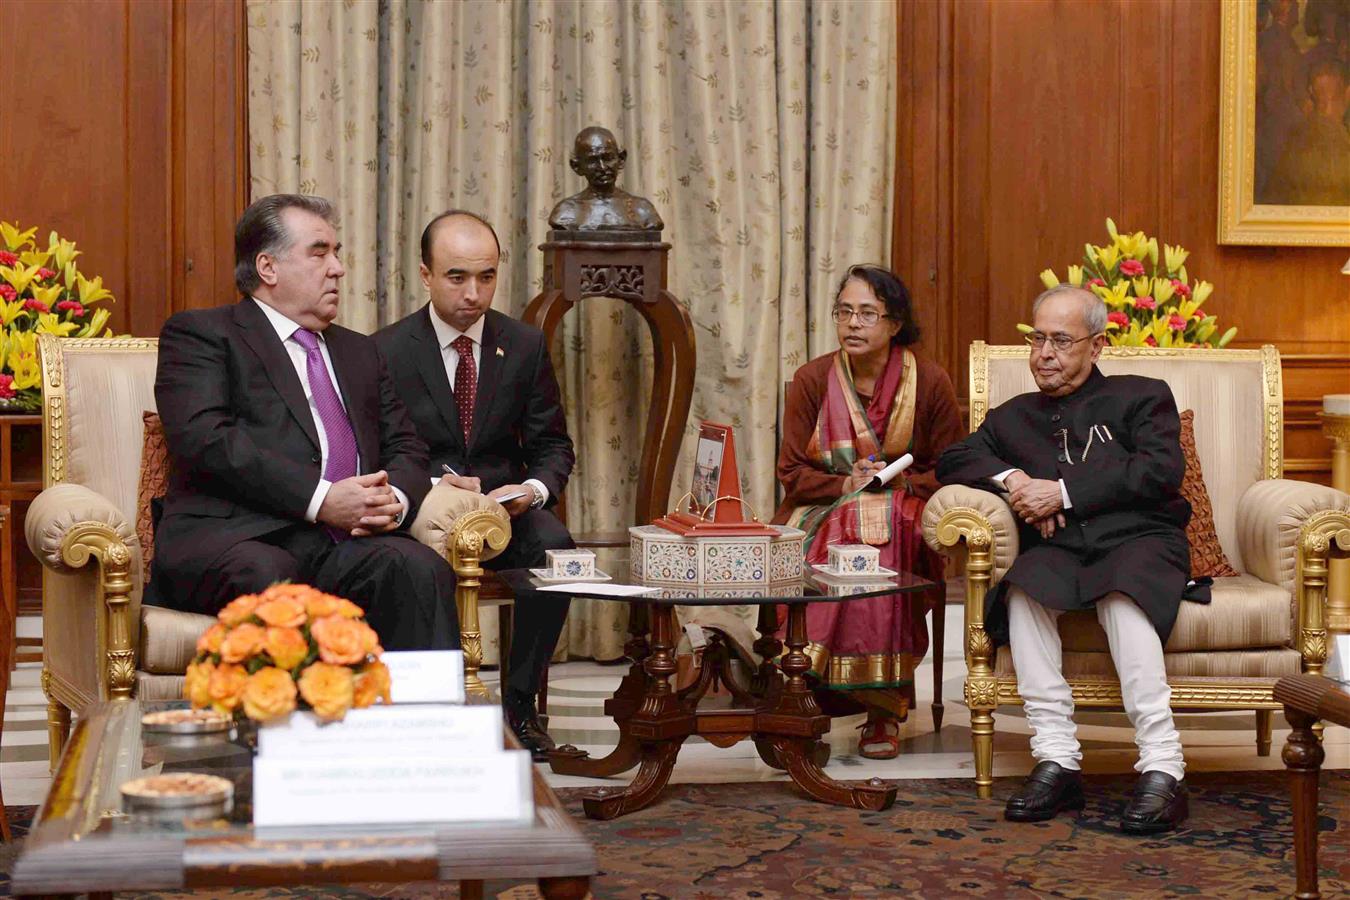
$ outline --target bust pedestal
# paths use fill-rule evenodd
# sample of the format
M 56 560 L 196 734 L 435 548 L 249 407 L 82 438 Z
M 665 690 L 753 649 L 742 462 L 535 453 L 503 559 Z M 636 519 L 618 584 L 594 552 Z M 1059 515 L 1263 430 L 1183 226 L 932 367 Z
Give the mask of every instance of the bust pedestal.
M 1332 486 L 1339 490 L 1350 494 L 1350 394 L 1327 395 L 1323 398 L 1322 427 L 1323 433 L 1332 443 Z M 1329 631 L 1350 632 L 1350 559 L 1330 560 L 1328 579 L 1328 596 L 1327 625 Z
M 540 248 L 545 256 L 544 289 L 530 302 L 521 319 L 542 329 L 550 342 L 563 315 L 582 300 L 599 297 L 617 299 L 634 307 L 646 322 L 652 335 L 655 365 L 642 450 L 634 522 L 645 525 L 667 511 L 675 464 L 692 399 L 695 358 L 695 337 L 688 310 L 667 288 L 667 264 L 671 244 L 660 241 L 660 232 L 652 231 L 552 231 Z

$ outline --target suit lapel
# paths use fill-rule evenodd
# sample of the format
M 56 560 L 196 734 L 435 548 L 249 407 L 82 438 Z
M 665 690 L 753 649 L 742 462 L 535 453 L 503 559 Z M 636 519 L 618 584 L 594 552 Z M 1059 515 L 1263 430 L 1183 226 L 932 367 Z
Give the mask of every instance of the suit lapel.
M 497 384 L 500 379 L 502 365 L 510 349 L 496 325 L 493 312 L 489 310 L 485 318 L 477 387 L 473 415 L 473 422 L 468 449 L 472 450 L 480 438 L 491 410 Z
M 295 419 L 316 450 L 320 448 L 316 426 L 296 370 L 282 342 L 265 315 L 252 298 L 245 298 L 236 305 L 234 318 L 243 340 L 259 359 L 269 379 Z
M 378 470 L 380 460 L 380 441 L 376 423 L 379 419 L 379 412 L 361 409 L 360 404 L 367 394 L 362 391 L 361 372 L 353 366 L 353 353 L 348 334 L 336 328 L 328 328 L 324 335 L 338 383 L 338 388 L 355 435 L 362 468 L 367 471 Z
M 456 440 L 463 445 L 463 431 L 453 397 L 453 391 L 446 371 L 444 357 L 429 317 L 433 314 L 428 306 L 423 308 L 417 327 L 411 332 L 416 345 L 413 351 L 419 373 L 435 406 Z

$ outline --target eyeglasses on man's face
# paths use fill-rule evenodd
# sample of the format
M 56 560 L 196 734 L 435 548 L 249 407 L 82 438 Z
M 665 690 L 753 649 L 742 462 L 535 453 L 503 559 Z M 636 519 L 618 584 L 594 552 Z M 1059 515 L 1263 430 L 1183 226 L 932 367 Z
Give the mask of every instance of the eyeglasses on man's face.
M 837 324 L 845 324 L 849 322 L 855 317 L 862 326 L 866 327 L 875 326 L 881 319 L 892 317 L 872 308 L 867 308 L 856 310 L 848 306 L 835 306 L 831 313 L 832 320 Z
M 1041 351 L 1048 341 L 1055 352 L 1065 352 L 1075 345 L 1084 341 L 1089 341 L 1098 335 L 1093 334 L 1080 338 L 1074 339 L 1062 334 L 1048 336 L 1042 333 L 1033 331 L 1024 336 L 1025 341 L 1035 349 Z

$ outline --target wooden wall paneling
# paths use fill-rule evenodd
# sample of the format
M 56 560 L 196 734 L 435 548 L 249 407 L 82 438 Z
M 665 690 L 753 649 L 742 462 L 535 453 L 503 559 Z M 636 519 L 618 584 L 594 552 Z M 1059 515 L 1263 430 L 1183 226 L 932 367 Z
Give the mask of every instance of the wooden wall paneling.
M 108 185 L 108 201 L 116 197 L 125 215 L 119 223 L 125 251 L 125 290 L 115 293 L 127 316 L 119 331 L 139 335 L 155 335 L 171 310 L 170 262 L 173 257 L 172 231 L 170 121 L 172 109 L 170 50 L 173 32 L 174 5 L 166 0 L 128 0 L 123 4 L 106 4 L 122 8 L 126 23 L 127 42 L 124 55 L 127 91 L 118 99 L 125 105 L 126 147 L 121 182 Z

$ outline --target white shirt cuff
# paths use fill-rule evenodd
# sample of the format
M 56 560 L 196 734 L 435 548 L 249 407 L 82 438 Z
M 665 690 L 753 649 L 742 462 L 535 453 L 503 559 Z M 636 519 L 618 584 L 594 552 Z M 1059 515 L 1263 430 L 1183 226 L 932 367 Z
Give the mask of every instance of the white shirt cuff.
M 333 485 L 330 481 L 321 478 L 312 497 L 305 514 L 305 521 L 312 523 L 317 522 L 317 515 L 325 499 L 327 494 Z
M 1068 493 L 1066 485 L 1063 479 L 1059 479 L 1059 484 L 1061 495 L 1063 509 L 1067 510 L 1072 508 L 1072 504 Z
M 390 483 L 390 488 L 395 494 L 402 506 L 402 508 L 394 523 L 400 527 L 408 513 L 410 506 L 409 500 L 406 494 L 400 489 Z
M 542 508 L 548 501 L 550 494 L 547 487 L 543 483 L 537 479 L 527 479 L 522 483 L 527 486 L 532 486 L 536 488 L 541 498 L 537 502 L 531 504 L 531 508 Z
M 1018 469 L 1014 468 L 1010 468 L 996 475 L 992 476 L 991 480 L 997 483 L 1001 487 L 1006 488 L 1003 480 Z

